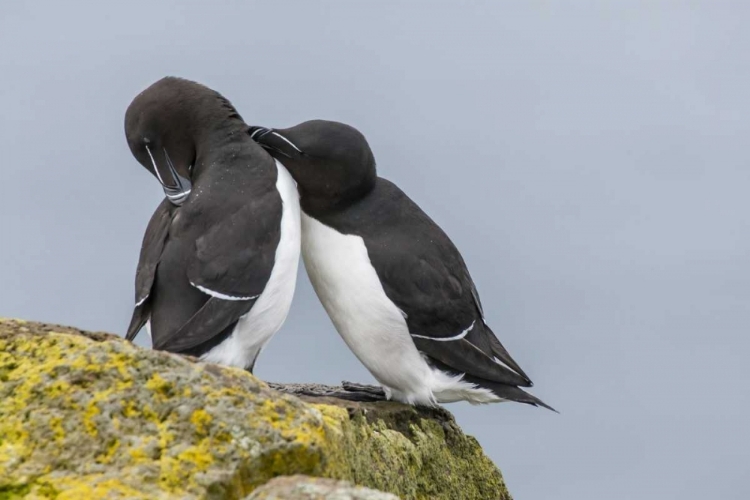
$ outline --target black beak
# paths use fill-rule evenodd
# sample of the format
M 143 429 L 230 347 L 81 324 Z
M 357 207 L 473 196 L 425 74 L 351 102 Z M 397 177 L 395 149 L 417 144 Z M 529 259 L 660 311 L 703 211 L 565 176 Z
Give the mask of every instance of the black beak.
M 163 188 L 165 194 L 171 203 L 177 206 L 181 206 L 188 197 L 192 189 L 192 184 L 190 180 L 180 175 L 177 171 L 166 149 L 163 149 L 166 166 L 166 172 L 161 171 L 148 146 L 146 146 L 147 151 L 151 160 L 156 175 Z
M 253 126 L 248 129 L 249 136 L 262 147 L 268 151 L 274 156 L 279 155 L 290 159 L 300 155 L 304 155 L 304 152 L 285 136 L 273 129 L 257 126 Z

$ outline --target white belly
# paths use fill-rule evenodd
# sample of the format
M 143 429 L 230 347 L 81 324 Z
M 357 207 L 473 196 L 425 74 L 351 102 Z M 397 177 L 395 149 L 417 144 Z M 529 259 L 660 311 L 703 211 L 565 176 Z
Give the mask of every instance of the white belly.
M 276 160 L 278 175 L 276 185 L 282 200 L 282 210 L 280 240 L 276 250 L 274 265 L 268 283 L 250 311 L 239 320 L 232 334 L 223 342 L 205 354 L 200 358 L 207 361 L 244 368 L 250 368 L 265 345 L 280 328 L 287 317 L 295 290 L 300 250 L 300 217 L 299 196 L 294 181 L 284 166 Z
M 387 296 L 370 260 L 363 239 L 355 235 L 344 235 L 302 212 L 302 254 L 312 285 L 338 332 L 351 350 L 393 398 L 407 403 L 428 405 L 437 402 L 468 400 L 472 402 L 488 402 L 494 399 L 486 390 L 477 388 L 441 371 L 432 369 L 415 347 L 402 312 Z

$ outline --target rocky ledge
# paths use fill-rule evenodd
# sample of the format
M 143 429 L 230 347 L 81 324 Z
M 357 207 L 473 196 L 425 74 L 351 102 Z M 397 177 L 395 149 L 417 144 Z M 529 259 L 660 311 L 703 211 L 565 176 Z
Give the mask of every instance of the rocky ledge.
M 443 409 L 419 409 L 387 401 L 359 402 L 335 397 L 345 389 L 310 390 L 309 386 L 274 387 L 298 393 L 300 397 L 278 391 L 242 370 L 201 363 L 192 358 L 144 349 L 111 334 L 86 332 L 72 328 L 0 318 L 0 500 L 23 498 L 46 499 L 230 499 L 257 498 L 350 498 L 455 499 L 510 499 L 499 470 L 484 454 L 475 439 L 462 433 L 452 416 Z M 298 474 L 347 481 L 365 488 L 317 479 L 273 478 Z M 366 487 L 393 494 L 376 493 Z

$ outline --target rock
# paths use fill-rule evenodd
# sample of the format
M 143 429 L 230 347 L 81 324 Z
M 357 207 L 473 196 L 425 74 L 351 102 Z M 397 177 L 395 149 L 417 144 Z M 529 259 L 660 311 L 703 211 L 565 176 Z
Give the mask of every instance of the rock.
M 499 471 L 483 453 L 475 439 L 463 434 L 451 415 L 441 408 L 419 409 L 391 402 L 358 402 L 329 397 L 295 396 L 278 392 L 243 370 L 196 362 L 193 358 L 140 348 L 116 336 L 30 322 L 0 319 L 0 500 L 20 498 L 93 499 L 241 499 L 276 476 L 300 474 L 344 480 L 411 499 L 510 499 Z M 345 389 L 326 391 L 333 395 Z
M 244 500 L 400 500 L 395 495 L 352 485 L 350 482 L 296 475 L 298 476 L 282 477 L 273 479 L 253 492 L 253 493 Z

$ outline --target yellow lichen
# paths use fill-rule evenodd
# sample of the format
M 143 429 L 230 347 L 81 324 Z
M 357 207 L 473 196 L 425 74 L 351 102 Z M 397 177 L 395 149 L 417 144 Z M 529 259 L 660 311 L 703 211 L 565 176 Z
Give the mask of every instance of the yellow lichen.
M 157 427 L 159 434 L 159 446 L 163 449 L 167 448 L 174 440 L 174 435 L 169 429 L 169 424 L 165 422 L 158 422 Z
M 128 453 L 135 463 L 143 462 L 151 459 L 142 446 L 138 448 L 129 448 Z
M 96 462 L 106 464 L 111 463 L 116 456 L 119 451 L 120 443 L 119 439 L 114 439 L 108 447 L 106 453 L 98 455 L 96 458 Z
M 95 437 L 98 435 L 98 430 L 94 421 L 94 418 L 101 413 L 97 405 L 97 400 L 91 400 L 88 405 L 83 416 L 83 420 L 86 431 L 92 436 Z
M 434 416 L 422 417 L 417 410 L 393 403 L 365 406 L 360 410 L 325 404 L 310 405 L 274 392 L 243 370 L 198 364 L 173 355 L 144 350 L 120 340 L 99 336 L 95 340 L 61 328 L 50 334 L 47 328 L 0 319 L 0 499 L 5 500 L 4 492 L 25 498 L 133 498 L 186 499 L 211 498 L 239 499 L 273 476 L 298 473 L 344 479 L 395 493 L 405 499 L 450 498 L 508 498 L 498 472 L 473 440 L 464 436 L 452 421 L 436 421 Z
M 199 471 L 205 471 L 214 461 L 211 448 L 208 441 L 204 440 L 197 446 L 191 446 L 177 455 L 177 459 L 181 462 L 191 464 Z
M 65 436 L 65 432 L 62 423 L 62 416 L 54 416 L 50 418 L 49 424 L 55 436 L 55 439 L 58 444 L 62 443 Z
M 125 405 L 122 411 L 124 417 L 129 418 L 133 418 L 137 417 L 140 413 L 134 401 L 130 400 L 125 402 Z
M 196 409 L 191 415 L 190 420 L 199 434 L 203 435 L 207 434 L 208 430 L 207 427 L 213 420 L 210 414 L 203 409 Z
M 37 498 L 53 498 L 57 500 L 106 499 L 118 499 L 147 500 L 152 497 L 114 478 L 105 478 L 100 475 L 88 475 L 76 478 L 66 477 L 49 480 L 47 488 L 56 493 L 53 497 L 45 495 Z
M 154 373 L 145 385 L 146 388 L 152 391 L 159 393 L 160 395 L 164 395 L 170 389 L 171 384 L 162 378 L 162 376 L 158 373 Z

